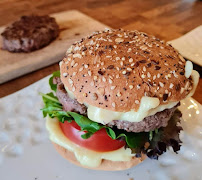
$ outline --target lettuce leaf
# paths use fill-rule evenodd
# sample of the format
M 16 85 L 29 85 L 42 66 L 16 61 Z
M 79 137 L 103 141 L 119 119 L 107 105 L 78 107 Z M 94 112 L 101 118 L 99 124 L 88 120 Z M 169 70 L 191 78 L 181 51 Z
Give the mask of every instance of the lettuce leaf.
M 138 147 L 148 139 L 148 133 L 137 133 L 127 132 L 123 130 L 114 129 L 116 130 L 114 130 L 111 128 L 101 124 L 93 121 L 88 118 L 87 117 L 74 112 L 63 111 L 63 110 L 62 106 L 55 95 L 51 92 L 46 94 L 40 93 L 42 97 L 44 104 L 44 108 L 41 109 L 43 113 L 43 116 L 46 117 L 47 115 L 52 118 L 57 117 L 60 122 L 64 123 L 64 121 L 72 122 L 70 121 L 74 120 L 80 127 L 82 132 L 83 131 L 88 131 L 80 137 L 84 138 L 82 139 L 87 139 L 100 129 L 105 128 L 108 135 L 110 138 L 115 139 L 124 138 L 126 142 L 128 147 L 132 148 L 136 148 Z
M 49 80 L 49 84 L 51 89 L 52 90 L 56 92 L 57 86 L 57 85 L 53 83 L 54 76 L 55 77 L 60 77 L 60 71 L 56 71 L 54 72 L 53 72 L 52 76 Z

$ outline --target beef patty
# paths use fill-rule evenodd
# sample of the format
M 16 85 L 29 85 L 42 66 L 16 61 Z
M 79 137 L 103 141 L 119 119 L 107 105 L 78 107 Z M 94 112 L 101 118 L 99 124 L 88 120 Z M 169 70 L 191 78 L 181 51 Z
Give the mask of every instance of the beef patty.
M 59 34 L 59 27 L 56 22 L 54 18 L 47 16 L 37 16 L 31 15 L 33 16 L 22 16 L 20 20 L 13 23 L 11 26 L 7 27 L 1 35 L 3 38 L 3 49 L 5 49 L 12 52 L 28 52 L 39 49 L 47 45 L 56 38 Z
M 166 127 L 170 119 L 174 112 L 180 104 L 179 102 L 176 106 L 170 109 L 166 109 L 153 115 L 144 118 L 142 121 L 138 122 L 133 122 L 117 120 L 113 120 L 113 121 L 107 124 L 107 126 L 111 127 L 115 126 L 119 129 L 123 129 L 129 132 L 147 132 L 162 127 Z M 71 99 L 68 95 L 65 89 L 63 84 L 60 79 L 61 78 L 55 78 L 53 83 L 57 84 L 57 89 L 56 94 L 65 111 L 73 111 L 85 115 L 87 114 L 87 108 L 85 105 L 81 104 L 75 99 Z

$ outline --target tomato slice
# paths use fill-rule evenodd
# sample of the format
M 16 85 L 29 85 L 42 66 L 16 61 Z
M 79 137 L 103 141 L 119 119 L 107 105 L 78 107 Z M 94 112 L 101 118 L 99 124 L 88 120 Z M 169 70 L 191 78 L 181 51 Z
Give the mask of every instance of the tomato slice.
M 99 152 L 104 152 L 116 150 L 124 146 L 125 145 L 125 141 L 123 140 L 114 140 L 109 137 L 104 127 L 103 129 L 102 129 L 93 134 L 90 138 L 86 139 L 84 139 L 80 136 L 85 133 L 87 133 L 79 130 L 81 130 L 79 126 L 77 125 L 75 121 L 73 121 L 70 123 L 66 121 L 63 123 L 60 122 L 60 126 L 63 132 L 68 139 L 77 144 L 88 149 L 93 150 Z

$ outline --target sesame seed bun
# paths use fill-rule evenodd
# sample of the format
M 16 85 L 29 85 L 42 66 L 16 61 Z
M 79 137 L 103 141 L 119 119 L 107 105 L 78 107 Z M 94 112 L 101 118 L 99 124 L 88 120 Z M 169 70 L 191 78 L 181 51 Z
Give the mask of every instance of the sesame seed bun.
M 69 48 L 64 59 L 60 62 L 61 75 L 61 79 L 67 89 L 72 91 L 78 102 L 85 103 L 101 108 L 114 111 L 126 112 L 133 109 L 137 111 L 139 107 L 142 96 L 156 97 L 160 99 L 160 104 L 165 104 L 171 101 L 179 101 L 187 96 L 193 87 L 192 77 L 186 78 L 185 73 L 185 61 L 179 53 L 171 46 L 153 36 L 137 31 L 111 30 L 106 30 L 106 31 L 94 33 L 92 36 L 89 36 L 74 44 Z
M 99 167 L 93 168 L 85 166 L 83 166 L 79 163 L 75 157 L 74 153 L 71 152 L 61 146 L 57 144 L 53 143 L 53 144 L 57 151 L 61 156 L 69 161 L 74 164 L 81 167 L 90 169 L 99 170 L 112 171 L 116 171 L 128 169 L 134 166 L 135 166 L 143 161 L 147 156 L 143 154 L 142 153 L 142 157 L 140 158 L 133 157 L 131 161 L 121 162 L 123 161 L 118 161 L 102 160 L 102 162 Z

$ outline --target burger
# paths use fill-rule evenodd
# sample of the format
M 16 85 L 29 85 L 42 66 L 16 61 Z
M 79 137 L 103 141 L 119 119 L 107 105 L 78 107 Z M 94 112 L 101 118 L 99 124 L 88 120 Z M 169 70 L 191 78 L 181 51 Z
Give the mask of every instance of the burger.
M 180 150 L 181 142 L 179 138 L 181 113 L 177 108 L 184 98 L 192 96 L 196 88 L 199 78 L 199 74 L 193 70 L 193 64 L 189 61 L 185 61 L 183 57 L 170 45 L 162 41 L 155 37 L 142 32 L 120 30 L 107 30 L 95 33 L 75 43 L 68 49 L 64 58 L 60 63 L 60 71 L 54 72 L 49 81 L 50 87 L 54 91 L 46 94 L 41 93 L 44 103 L 43 114 L 46 119 L 46 127 L 50 135 L 50 139 L 58 152 L 66 159 L 75 164 L 86 168 L 102 170 L 122 170 L 130 168 L 140 163 L 148 157 L 156 159 L 165 152 L 167 148 L 172 148 L 175 153 Z

